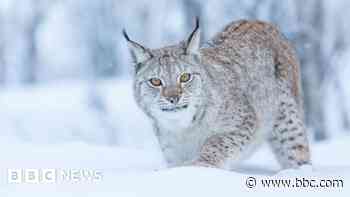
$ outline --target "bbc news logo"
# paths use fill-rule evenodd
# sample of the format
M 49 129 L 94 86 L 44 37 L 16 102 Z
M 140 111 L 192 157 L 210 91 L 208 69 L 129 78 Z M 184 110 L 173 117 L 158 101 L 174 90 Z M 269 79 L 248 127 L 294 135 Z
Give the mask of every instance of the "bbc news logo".
M 8 183 L 13 184 L 29 183 L 30 184 L 47 184 L 69 182 L 69 183 L 88 182 L 93 182 L 102 181 L 103 175 L 101 171 L 90 169 L 8 169 Z

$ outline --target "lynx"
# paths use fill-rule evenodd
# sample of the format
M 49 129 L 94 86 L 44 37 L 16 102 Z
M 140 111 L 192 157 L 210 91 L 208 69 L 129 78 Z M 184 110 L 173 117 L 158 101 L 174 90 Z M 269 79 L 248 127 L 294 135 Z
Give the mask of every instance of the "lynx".
M 187 39 L 176 44 L 157 49 L 150 49 L 130 39 L 124 29 L 123 34 L 128 44 L 135 67 L 134 86 L 134 94 L 137 104 L 152 121 L 154 126 L 154 130 L 165 158 L 169 166 L 194 165 L 227 169 L 231 169 L 241 161 L 249 156 L 265 141 L 269 143 L 275 156 L 283 168 L 296 168 L 304 164 L 310 164 L 309 146 L 303 120 L 299 65 L 295 51 L 289 42 L 274 25 L 265 22 L 241 20 L 229 24 L 205 44 L 201 44 L 199 22 L 197 18 L 194 30 Z

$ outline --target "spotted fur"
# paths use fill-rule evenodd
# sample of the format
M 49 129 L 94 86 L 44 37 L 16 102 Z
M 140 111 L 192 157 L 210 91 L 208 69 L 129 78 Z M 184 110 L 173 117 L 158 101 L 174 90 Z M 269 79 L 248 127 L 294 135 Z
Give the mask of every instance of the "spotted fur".
M 265 22 L 240 20 L 231 23 L 204 45 L 200 44 L 200 30 L 198 20 L 194 30 L 187 39 L 178 44 L 157 49 L 149 49 L 131 40 L 124 31 L 135 65 L 134 90 L 136 101 L 140 107 L 151 119 L 162 150 L 169 166 L 176 166 L 191 163 L 191 164 L 223 168 L 230 168 L 251 154 L 265 139 L 269 142 L 278 160 L 284 168 L 294 168 L 310 162 L 310 156 L 307 135 L 304 128 L 301 94 L 299 64 L 294 49 L 278 30 L 275 26 Z M 191 80 L 186 83 L 179 83 L 179 77 L 184 73 L 191 73 Z M 162 83 L 161 87 L 151 87 L 148 81 L 153 78 L 161 79 Z

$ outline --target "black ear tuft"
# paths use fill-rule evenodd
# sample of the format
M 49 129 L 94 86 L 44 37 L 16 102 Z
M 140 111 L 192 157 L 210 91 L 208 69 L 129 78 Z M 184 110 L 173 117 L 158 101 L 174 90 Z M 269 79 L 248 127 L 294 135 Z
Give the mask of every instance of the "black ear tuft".
M 195 29 L 198 29 L 199 27 L 200 21 L 199 16 L 196 16 L 195 19 Z
M 125 29 L 123 29 L 122 32 L 123 35 L 126 40 L 130 42 L 131 41 Z
M 197 15 L 195 18 L 195 28 L 194 29 L 188 38 L 187 43 L 190 43 L 193 38 L 193 37 L 198 30 L 199 28 L 199 21 L 200 23 L 199 18 Z

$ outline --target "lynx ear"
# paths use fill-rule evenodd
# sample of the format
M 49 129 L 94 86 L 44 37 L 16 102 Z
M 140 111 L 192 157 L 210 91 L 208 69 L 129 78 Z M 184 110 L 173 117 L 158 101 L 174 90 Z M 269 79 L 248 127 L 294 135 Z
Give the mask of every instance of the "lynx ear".
M 151 58 L 153 56 L 149 49 L 148 49 L 141 45 L 131 40 L 127 34 L 125 29 L 123 29 L 123 35 L 126 40 L 128 44 L 129 49 L 134 62 L 135 63 L 137 64 L 147 60 Z
M 200 18 L 196 17 L 196 21 L 194 30 L 192 32 L 187 40 L 186 44 L 186 48 L 185 50 L 187 54 L 197 54 L 199 53 L 200 45 L 200 36 L 199 19 Z

